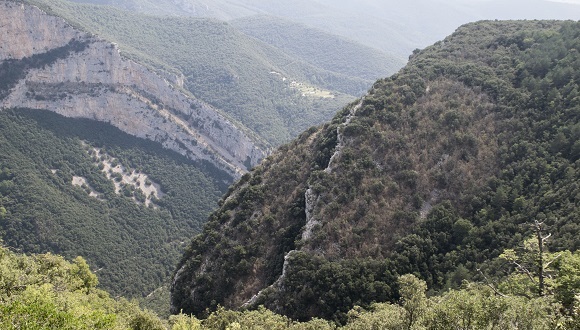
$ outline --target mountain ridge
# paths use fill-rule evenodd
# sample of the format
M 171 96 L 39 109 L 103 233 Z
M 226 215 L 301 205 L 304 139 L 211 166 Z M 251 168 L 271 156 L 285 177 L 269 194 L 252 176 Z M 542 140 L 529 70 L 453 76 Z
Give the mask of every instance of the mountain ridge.
M 262 305 L 299 321 L 319 316 L 344 322 L 351 306 L 398 299 L 395 277 L 409 273 L 420 275 L 432 290 L 441 290 L 460 267 L 492 267 L 485 263 L 499 255 L 503 249 L 515 246 L 530 234 L 529 219 L 544 219 L 555 250 L 578 250 L 578 240 L 571 239 L 580 228 L 577 210 L 579 164 L 578 123 L 578 68 L 579 22 L 568 21 L 483 21 L 462 26 L 448 38 L 413 54 L 408 65 L 392 77 L 378 80 L 366 96 L 343 109 L 331 122 L 304 132 L 298 139 L 276 151 L 234 185 L 222 199 L 220 208 L 211 216 L 202 234 L 195 237 L 174 273 L 172 288 L 172 311 L 182 310 L 200 315 L 219 304 L 229 309 Z

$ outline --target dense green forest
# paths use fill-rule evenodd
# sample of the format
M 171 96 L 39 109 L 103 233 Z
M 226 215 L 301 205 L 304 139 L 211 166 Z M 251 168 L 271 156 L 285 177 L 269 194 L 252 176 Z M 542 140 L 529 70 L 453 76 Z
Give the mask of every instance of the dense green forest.
M 401 294 L 395 278 L 410 273 L 425 281 L 432 295 L 461 287 L 464 280 L 492 283 L 501 282 L 518 262 L 508 249 L 524 250 L 530 237 L 546 237 L 544 250 L 555 254 L 579 250 L 580 117 L 580 22 L 539 21 L 484 21 L 463 26 L 448 38 L 412 55 L 409 64 L 395 76 L 377 81 L 366 97 L 346 107 L 330 123 L 305 131 L 296 141 L 284 146 L 229 189 L 201 235 L 194 238 L 176 272 L 172 298 L 174 308 L 201 315 L 220 304 L 228 308 L 261 305 L 295 319 L 322 317 L 342 323 L 348 321 L 348 311 L 356 304 L 367 308 L 373 302 L 398 301 Z M 498 294 L 534 297 L 542 294 L 508 286 L 498 289 Z
M 275 146 L 288 141 L 307 128 L 330 119 L 338 109 L 358 95 L 363 94 L 374 81 L 344 74 L 317 67 L 256 39 L 247 36 L 226 22 L 205 18 L 149 16 L 120 10 L 106 6 L 76 4 L 64 1 L 29 0 L 28 2 L 63 17 L 76 26 L 111 41 L 118 43 L 124 55 L 157 70 L 166 71 L 184 75 L 184 88 L 195 96 L 216 107 L 254 131 Z M 310 90 L 328 91 L 333 97 L 320 97 L 315 94 L 308 94 Z M 401 65 L 397 64 L 389 66 L 389 72 L 393 72 Z M 297 88 L 299 82 L 305 88 Z
M 542 297 L 530 298 L 496 295 L 491 288 L 473 283 L 464 282 L 461 290 L 451 290 L 440 296 L 426 297 L 426 283 L 411 275 L 405 275 L 398 278 L 397 283 L 400 288 L 401 298 L 396 304 L 378 303 L 366 309 L 357 306 L 348 312 L 348 318 L 344 327 L 319 319 L 303 322 L 297 322 L 263 308 L 239 312 L 220 308 L 203 320 L 183 314 L 175 315 L 162 320 L 150 311 L 140 309 L 136 303 L 123 298 L 117 299 L 111 298 L 108 293 L 97 288 L 98 279 L 81 256 L 70 262 L 58 255 L 48 254 L 23 255 L 15 253 L 4 247 L 0 247 L 0 327 L 7 330 L 26 329 L 81 329 L 186 330 L 209 329 L 215 330 L 236 329 L 291 329 L 298 330 L 315 329 L 319 330 L 330 329 L 482 329 L 490 327 L 502 329 L 553 329 L 574 330 L 580 326 L 578 300 L 569 300 L 571 291 L 580 284 L 580 255 L 567 253 L 560 258 L 557 267 L 557 276 L 554 282 L 555 294 Z M 567 313 L 561 314 L 557 308 L 565 308 Z
M 199 230 L 232 178 L 206 164 L 196 164 L 178 154 L 165 150 L 158 144 L 130 136 L 109 125 L 88 120 L 68 119 L 47 111 L 20 109 L 0 111 L 0 233 L 5 244 L 21 251 L 39 253 L 49 251 L 71 258 L 82 254 L 98 272 L 102 288 L 117 296 L 142 297 L 165 284 L 182 251 L 184 242 L 191 233 Z M 139 182 L 144 186 L 158 183 L 163 195 L 152 198 L 153 204 L 144 205 L 146 197 L 136 185 L 123 184 L 118 195 L 112 180 L 121 181 L 121 173 L 109 180 L 103 171 L 101 159 L 106 153 L 115 164 L 147 175 L 149 182 Z M 76 186 L 72 184 L 73 177 L 83 177 L 86 183 Z M 101 150 L 99 158 L 93 148 Z

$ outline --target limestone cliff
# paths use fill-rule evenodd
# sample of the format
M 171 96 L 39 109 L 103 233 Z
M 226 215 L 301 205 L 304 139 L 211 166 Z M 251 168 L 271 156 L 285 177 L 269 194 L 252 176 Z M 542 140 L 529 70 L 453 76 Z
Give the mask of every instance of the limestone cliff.
M 0 1 L 0 78 L 3 82 L 0 88 L 0 108 L 29 108 L 50 110 L 67 117 L 86 118 L 107 122 L 132 135 L 160 142 L 167 148 L 174 150 L 194 160 L 208 161 L 236 177 L 258 162 L 265 154 L 265 150 L 259 146 L 254 138 L 215 109 L 181 91 L 178 77 L 165 78 L 141 65 L 122 57 L 116 45 L 75 29 L 62 19 L 52 16 L 33 6 L 12 1 Z

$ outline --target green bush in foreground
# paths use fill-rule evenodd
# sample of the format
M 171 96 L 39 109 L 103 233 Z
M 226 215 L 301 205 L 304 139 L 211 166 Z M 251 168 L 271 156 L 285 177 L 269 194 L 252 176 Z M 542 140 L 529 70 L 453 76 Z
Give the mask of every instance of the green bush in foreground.
M 14 253 L 4 247 L 0 247 L 0 329 L 150 329 L 165 329 L 162 321 L 152 313 L 140 309 L 136 304 L 123 299 L 116 300 L 110 297 L 105 291 L 95 288 L 98 282 L 96 275 L 90 271 L 88 264 L 81 256 L 69 262 L 62 257 L 48 253 L 28 256 Z
M 496 287 L 490 285 L 465 282 L 460 290 L 451 290 L 441 295 L 428 297 L 426 283 L 413 275 L 401 275 L 397 282 L 401 299 L 396 303 L 376 303 L 365 309 L 356 306 L 348 314 L 348 319 L 344 327 L 319 318 L 305 322 L 297 322 L 261 307 L 256 310 L 233 311 L 220 308 L 203 320 L 182 314 L 172 316 L 167 320 L 162 320 L 153 313 L 139 308 L 137 304 L 122 298 L 113 300 L 106 292 L 96 288 L 98 281 L 83 258 L 78 256 L 71 263 L 60 256 L 51 254 L 21 255 L 0 246 L 0 329 L 161 329 L 184 330 L 209 329 L 231 330 L 254 329 L 350 329 L 574 329 L 579 328 L 580 253 L 565 252 L 545 256 L 558 259 L 545 267 L 552 279 L 546 286 L 546 294 L 527 297 L 516 294 L 522 291 L 509 285 L 519 278 L 521 273 L 516 270 Z M 535 286 L 532 280 L 521 285 Z M 518 261 L 523 256 L 517 253 Z

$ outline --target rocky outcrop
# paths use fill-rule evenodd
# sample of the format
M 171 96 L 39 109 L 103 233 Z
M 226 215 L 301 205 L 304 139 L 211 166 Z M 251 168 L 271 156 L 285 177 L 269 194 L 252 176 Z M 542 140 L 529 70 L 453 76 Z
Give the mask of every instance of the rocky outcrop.
M 67 117 L 86 118 L 107 122 L 132 135 L 160 142 L 165 146 L 194 160 L 208 161 L 237 178 L 266 155 L 265 150 L 259 146 L 254 138 L 215 109 L 180 90 L 180 77 L 163 77 L 141 65 L 122 57 L 116 45 L 76 30 L 60 18 L 48 15 L 37 7 L 10 1 L 0 1 L 0 65 L 20 68 L 20 79 L 16 80 L 0 94 L 0 108 L 28 108 L 49 110 Z M 0 70 L 0 75 L 8 75 L 10 70 Z M 3 77 L 8 81 L 15 76 L 13 71 L 10 77 Z
M 72 39 L 81 36 L 80 32 L 70 28 L 64 20 L 57 17 L 47 15 L 36 7 L 31 6 L 16 2 L 11 2 L 1 1 L 0 6 L 0 59 L 20 59 L 34 55 L 44 53 L 49 50 L 64 46 Z

